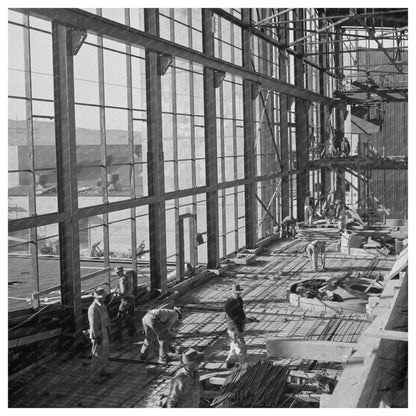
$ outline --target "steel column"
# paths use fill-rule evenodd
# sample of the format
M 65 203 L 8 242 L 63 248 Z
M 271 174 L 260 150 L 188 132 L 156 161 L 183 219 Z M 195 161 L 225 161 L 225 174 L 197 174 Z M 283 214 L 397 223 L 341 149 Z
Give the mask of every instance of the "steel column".
M 301 170 L 301 173 L 297 175 L 296 187 L 297 195 L 297 219 L 303 219 L 304 215 L 304 200 L 308 187 L 309 174 L 306 171 L 308 159 L 308 146 L 307 142 L 308 138 L 308 107 L 303 99 L 295 99 L 296 105 L 295 111 L 296 123 L 296 149 L 297 169 Z M 295 60 L 295 85 L 299 88 L 304 88 L 304 69 L 303 62 L 299 60 Z M 295 40 L 302 37 L 303 31 L 303 25 L 301 21 L 300 22 L 296 21 L 295 24 L 295 33 L 294 31 Z M 295 47 L 297 53 L 302 54 L 304 48 L 302 44 L 297 44 Z M 303 9 L 296 9 L 301 20 L 303 17 Z
M 280 109 L 279 107 L 280 115 L 280 132 L 281 154 L 281 166 L 282 172 L 287 172 L 290 168 L 289 142 L 288 121 L 288 97 L 284 94 L 280 92 Z M 283 177 L 281 184 L 281 204 L 282 210 L 281 214 L 283 218 L 289 215 L 289 177 Z M 279 77 L 282 81 L 287 82 L 287 67 L 288 55 L 283 51 L 279 51 Z M 283 26 L 279 26 L 279 35 L 282 42 L 286 42 L 288 35 L 286 24 L 281 25 Z M 279 21 L 287 19 L 287 12 L 279 17 Z
M 245 178 L 250 179 L 254 178 L 256 174 L 256 157 L 254 145 L 255 140 L 254 103 L 252 93 L 251 82 L 245 78 L 243 81 L 243 97 L 244 109 L 243 113 L 244 125 L 244 158 Z M 253 181 L 245 185 L 245 206 L 246 248 L 250 249 L 255 248 L 257 240 L 257 215 L 256 188 L 257 184 Z M 249 29 L 245 28 L 242 31 L 242 42 L 243 68 L 246 69 L 250 68 L 252 64 L 251 49 L 251 35 Z M 250 24 L 250 9 L 242 9 L 242 19 L 245 24 Z
M 204 109 L 205 123 L 204 127 L 205 133 L 205 153 L 206 183 L 208 187 L 213 186 L 214 188 L 207 192 L 206 196 L 207 218 L 207 267 L 213 269 L 219 267 L 219 239 L 218 208 L 218 190 L 215 188 L 218 183 L 217 158 L 216 104 L 216 96 L 214 86 L 214 71 L 208 67 L 204 67 Z M 213 21 L 212 11 L 206 9 L 202 9 L 203 47 L 204 54 L 210 56 L 214 56 Z
M 79 337 L 83 325 L 81 305 L 80 257 L 79 248 L 79 221 L 72 216 L 78 211 L 76 160 L 75 122 L 74 99 L 74 85 L 71 29 L 54 23 L 52 27 L 53 51 L 54 86 L 55 125 L 57 160 L 57 173 L 58 211 L 70 213 L 63 223 L 59 223 L 60 247 L 61 291 L 62 304 L 65 309 L 65 317 L 62 324 L 64 335 Z
M 148 152 L 148 172 L 149 196 L 160 196 L 164 194 L 164 163 L 163 148 L 161 102 L 161 81 L 158 69 L 159 61 L 157 53 L 147 49 L 145 65 L 146 71 L 146 92 L 147 114 Z M 149 231 L 150 253 L 150 269 L 151 277 L 150 285 L 151 291 L 158 290 L 163 294 L 167 293 L 166 232 L 165 203 L 163 199 L 157 202 L 149 204 Z M 159 21 L 157 9 L 144 9 L 145 17 L 145 31 L 153 35 L 159 36 Z
M 127 82 L 127 96 L 128 118 L 128 135 L 129 157 L 130 198 L 136 198 L 136 167 L 134 163 L 134 133 L 133 110 L 132 77 L 132 68 L 131 45 L 126 44 L 126 60 Z M 131 239 L 132 269 L 137 273 L 137 246 L 136 223 L 136 208 L 130 207 Z M 130 25 L 130 9 L 125 9 L 125 14 L 126 24 Z M 137 290 L 135 286 L 135 294 Z
M 28 194 L 28 200 L 29 216 L 36 216 L 36 172 L 35 167 L 34 148 L 35 144 L 34 139 L 32 100 L 32 87 L 31 64 L 30 31 L 29 33 L 29 17 L 24 15 L 23 44 L 24 51 L 25 85 L 25 92 L 26 116 L 27 146 L 34 150 L 30 152 L 31 156 L 30 164 L 31 174 L 31 184 Z M 39 292 L 40 288 L 38 262 L 37 228 L 31 227 L 29 230 L 29 250 L 31 258 L 32 276 L 32 283 L 33 293 Z M 33 298 L 32 303 L 33 308 L 39 308 L 39 298 Z
M 103 204 L 108 204 L 108 186 L 107 175 L 108 171 L 107 166 L 106 130 L 105 113 L 105 93 L 104 64 L 103 37 L 98 37 L 97 41 L 98 47 L 98 59 L 99 101 L 100 105 L 99 110 L 100 134 L 100 150 L 101 166 L 103 167 L 101 170 L 101 184 L 102 200 Z M 105 213 L 103 216 L 103 247 L 104 259 L 103 257 L 104 265 L 103 263 L 104 268 L 110 268 L 110 263 L 109 259 L 110 251 L 109 220 L 109 214 Z M 111 280 L 110 273 L 107 273 L 107 282 L 111 288 Z M 102 10 L 98 8 L 98 12 L 101 16 Z

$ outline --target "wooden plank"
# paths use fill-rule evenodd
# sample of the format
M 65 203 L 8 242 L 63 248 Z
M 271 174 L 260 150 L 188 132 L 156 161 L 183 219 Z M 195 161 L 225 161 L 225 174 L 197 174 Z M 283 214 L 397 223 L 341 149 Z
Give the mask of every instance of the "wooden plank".
M 36 342 L 59 336 L 61 334 L 61 330 L 60 328 L 52 330 L 43 332 L 42 332 L 32 335 L 15 339 L 9 340 L 8 345 L 9 349 L 18 347 L 30 344 Z
M 377 332 L 365 331 L 363 335 L 367 337 L 386 339 L 399 341 L 403 341 L 407 342 L 408 340 L 408 332 L 397 331 L 391 330 L 378 330 Z
M 324 341 L 319 341 L 291 338 L 270 338 L 266 340 L 267 358 L 296 358 L 323 361 L 329 361 L 342 362 L 347 360 L 353 354 L 353 347 L 351 343 Z

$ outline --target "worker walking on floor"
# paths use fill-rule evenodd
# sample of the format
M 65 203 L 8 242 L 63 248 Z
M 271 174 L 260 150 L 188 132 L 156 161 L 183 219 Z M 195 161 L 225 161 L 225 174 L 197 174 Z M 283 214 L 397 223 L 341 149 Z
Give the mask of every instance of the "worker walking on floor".
M 233 284 L 231 296 L 225 301 L 225 309 L 227 324 L 227 332 L 230 338 L 230 349 L 227 358 L 226 357 L 227 368 L 231 366 L 230 359 L 237 355 L 240 364 L 246 363 L 247 359 L 247 352 L 246 345 L 243 334 L 246 318 L 243 307 L 243 301 L 240 295 L 243 291 L 239 284 Z
M 324 271 L 325 267 L 325 253 L 326 243 L 323 241 L 317 240 L 313 240 L 305 249 L 305 251 L 311 263 L 311 269 L 314 271 L 318 270 L 317 269 L 318 256 L 320 253 L 321 259 L 322 268 Z
M 108 370 L 109 344 L 110 321 L 108 313 L 103 301 L 106 294 L 104 288 L 100 288 L 94 289 L 93 294 L 94 300 L 88 309 L 89 333 L 92 345 L 91 374 L 93 382 L 99 382 L 99 377 L 109 374 Z
M 175 307 L 173 310 L 169 309 L 157 309 L 151 310 L 143 317 L 142 322 L 145 335 L 145 339 L 141 349 L 140 359 L 147 360 L 149 353 L 149 349 L 153 343 L 157 340 L 159 347 L 159 363 L 167 363 L 168 359 L 169 359 L 168 352 L 174 352 L 174 348 L 170 345 L 170 339 L 173 334 L 173 327 L 182 318 L 182 314 L 179 308 Z
M 200 384 L 198 370 L 203 358 L 203 354 L 200 353 L 193 349 L 189 349 L 184 351 L 181 358 L 183 367 L 176 373 L 172 380 L 169 393 L 166 404 L 166 407 L 171 408 L 195 408 L 199 407 L 200 399 Z
M 128 276 L 124 273 L 124 269 L 121 265 L 115 268 L 115 275 L 119 276 L 118 287 L 116 293 L 120 299 L 120 303 L 117 318 L 117 329 L 115 335 L 115 339 L 121 342 L 122 341 L 123 323 L 125 323 L 128 331 L 128 335 L 133 336 L 136 334 L 136 329 L 133 320 L 135 303 L 133 281 L 131 274 Z

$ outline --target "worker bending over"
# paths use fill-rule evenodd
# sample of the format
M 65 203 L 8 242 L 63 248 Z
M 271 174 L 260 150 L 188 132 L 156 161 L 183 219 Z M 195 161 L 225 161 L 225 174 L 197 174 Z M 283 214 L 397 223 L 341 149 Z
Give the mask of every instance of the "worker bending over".
M 231 296 L 225 301 L 225 311 L 227 323 L 227 332 L 230 338 L 230 349 L 227 358 L 226 357 L 227 368 L 231 367 L 232 365 L 230 361 L 232 357 L 237 356 L 240 364 L 246 363 L 247 359 L 246 354 L 247 356 L 246 346 L 243 334 L 246 318 L 243 307 L 243 302 L 240 295 L 243 290 L 238 284 L 233 284 Z
M 282 220 L 281 227 L 281 237 L 284 238 L 295 237 L 297 233 L 296 232 L 296 227 L 297 223 L 295 219 L 290 215 L 288 215 Z
M 148 360 L 148 351 L 154 341 L 158 340 L 159 348 L 159 363 L 167 363 L 168 359 L 169 359 L 168 352 L 174 352 L 174 348 L 170 343 L 170 339 L 173 334 L 173 328 L 178 321 L 182 318 L 182 314 L 179 308 L 175 307 L 173 310 L 169 309 L 155 309 L 150 311 L 143 317 L 142 322 L 145 335 L 145 339 L 141 349 L 140 359 L 144 360 Z
M 321 258 L 322 270 L 326 269 L 325 268 L 325 253 L 326 243 L 323 241 L 318 240 L 314 240 L 306 247 L 305 251 L 311 263 L 311 269 L 314 271 L 318 270 L 317 269 L 318 255 L 320 254 Z
M 183 352 L 181 359 L 183 367 L 176 373 L 172 380 L 169 393 L 166 404 L 168 408 L 195 408 L 199 407 L 200 397 L 200 386 L 198 370 L 199 366 L 203 359 L 203 354 L 199 353 L 193 349 L 189 349 Z

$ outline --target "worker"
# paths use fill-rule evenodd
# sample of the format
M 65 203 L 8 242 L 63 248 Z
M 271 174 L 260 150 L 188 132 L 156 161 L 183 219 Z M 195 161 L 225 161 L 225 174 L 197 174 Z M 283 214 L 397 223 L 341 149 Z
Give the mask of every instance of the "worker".
M 346 227 L 346 208 L 344 204 L 340 204 L 340 206 L 338 212 L 338 231 L 341 231 L 345 229 Z
M 345 157 L 349 156 L 350 152 L 350 144 L 346 137 L 343 137 L 343 138 L 340 144 L 341 156 L 341 157 Z
M 168 352 L 173 352 L 175 351 L 169 340 L 173 335 L 174 327 L 179 320 L 182 319 L 182 313 L 180 309 L 176 307 L 172 309 L 156 309 L 148 311 L 142 320 L 143 327 L 145 334 L 145 339 L 141 349 L 140 359 L 144 360 L 148 360 L 148 351 L 154 341 L 157 340 L 159 345 L 159 363 L 166 364 L 169 359 Z
M 120 303 L 117 318 L 117 329 L 115 335 L 115 340 L 122 342 L 123 324 L 125 322 L 129 336 L 134 336 L 136 333 L 136 329 L 133 321 L 135 302 L 133 282 L 131 273 L 127 276 L 124 272 L 124 266 L 116 266 L 114 275 L 119 276 L 118 287 L 115 294 L 120 298 Z
M 181 357 L 182 367 L 175 375 L 172 379 L 166 405 L 169 408 L 195 408 L 199 407 L 200 397 L 200 386 L 198 370 L 204 355 L 191 348 L 183 352 Z
M 247 359 L 246 354 L 247 356 L 246 346 L 243 334 L 246 318 L 243 307 L 243 302 L 241 297 L 242 289 L 239 284 L 233 284 L 231 296 L 225 301 L 225 310 L 227 325 L 227 332 L 230 338 L 230 349 L 226 359 L 227 367 L 228 369 L 234 365 L 230 360 L 237 355 L 240 365 L 246 363 Z
M 325 268 L 325 252 L 326 244 L 324 241 L 316 240 L 315 240 L 310 243 L 309 243 L 305 249 L 305 251 L 311 263 L 311 268 L 313 271 L 317 271 L 318 254 L 320 254 L 321 258 L 322 270 L 326 269 Z
M 332 224 L 334 223 L 335 215 L 335 207 L 333 203 L 331 201 L 331 204 L 330 202 L 326 211 L 326 223 L 328 224 Z
M 281 234 L 282 238 L 296 237 L 296 227 L 297 223 L 295 219 L 290 215 L 288 215 L 282 220 L 281 227 Z
M 309 226 L 309 228 L 312 224 L 313 208 L 313 198 L 310 191 L 308 191 L 305 198 L 304 205 L 304 224 Z
M 110 321 L 107 310 L 103 302 L 103 298 L 105 297 L 105 292 L 104 288 L 100 287 L 93 291 L 94 300 L 88 310 L 89 330 L 89 334 L 92 345 L 91 360 L 91 375 L 93 382 L 99 382 L 100 376 L 104 376 L 110 374 L 108 361 L 109 353 L 109 341 Z

